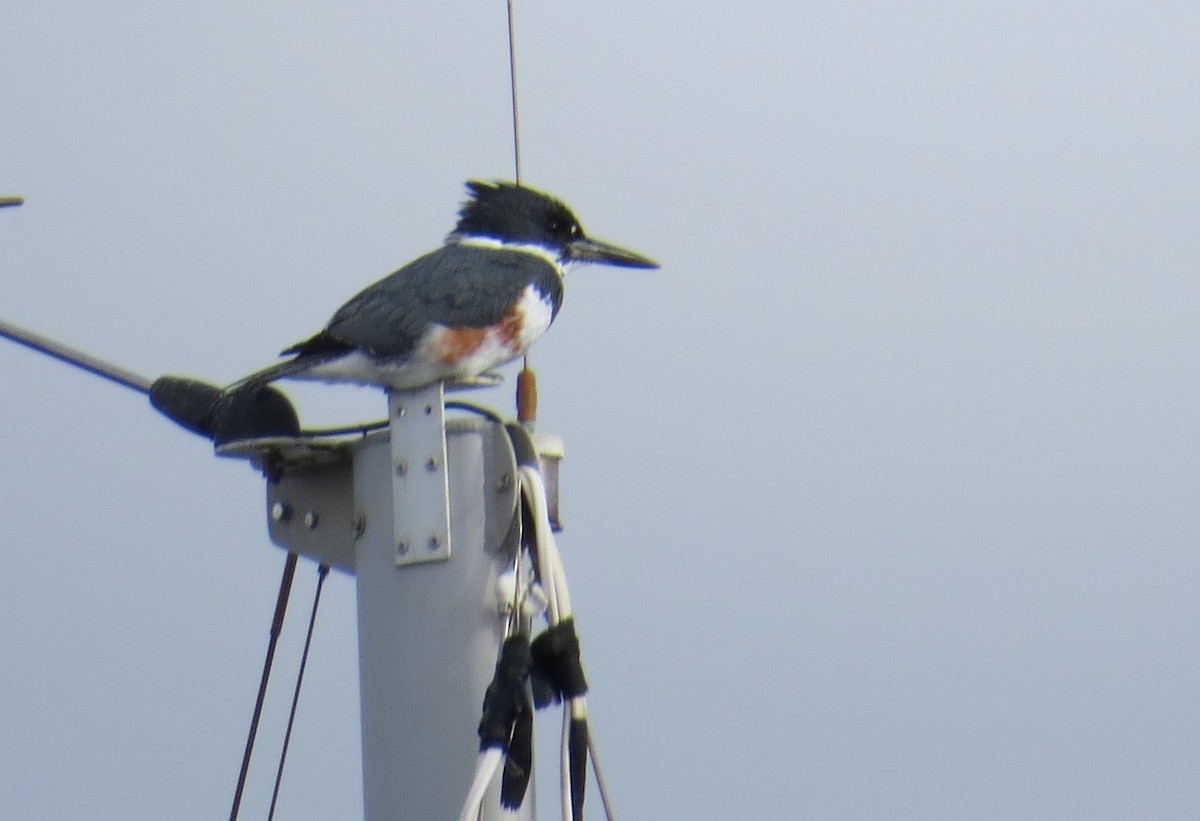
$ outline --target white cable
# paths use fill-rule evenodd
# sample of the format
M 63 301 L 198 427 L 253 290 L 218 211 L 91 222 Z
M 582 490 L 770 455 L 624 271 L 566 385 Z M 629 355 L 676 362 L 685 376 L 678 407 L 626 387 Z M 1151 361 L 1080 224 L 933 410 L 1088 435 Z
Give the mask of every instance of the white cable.
M 561 559 L 550 522 L 544 482 L 539 471 L 535 467 L 525 466 L 520 469 L 521 484 L 530 507 L 535 530 L 535 538 L 539 567 L 542 573 L 542 583 L 550 599 L 549 620 L 552 625 L 571 617 L 571 604 Z
M 542 585 L 547 597 L 546 621 L 552 627 L 570 615 L 568 598 L 568 609 L 564 615 L 561 605 L 562 601 L 559 582 L 563 580 L 560 563 L 549 521 L 544 485 L 539 470 L 530 466 L 521 466 L 520 471 L 520 486 L 530 511 L 534 527 L 534 542 Z M 568 755 L 569 710 L 564 709 L 562 740 L 560 746 L 560 801 L 563 821 L 570 821 L 572 817 Z
M 616 821 L 615 815 L 602 771 L 601 764 L 597 755 L 595 742 L 589 727 L 588 749 L 597 786 L 607 821 Z
M 519 622 L 524 610 L 531 605 L 528 595 L 530 584 L 521 571 L 522 551 L 518 548 L 512 568 L 500 574 L 496 580 L 497 599 L 502 606 L 500 612 L 506 621 L 505 639 L 515 622 Z M 481 815 L 487 789 L 494 779 L 505 757 L 505 750 L 500 747 L 493 747 L 479 752 L 473 780 L 459 817 L 459 821 L 476 821 Z M 536 609 L 540 602 L 536 596 L 532 604 Z
M 501 748 L 495 747 L 483 751 L 478 755 L 474 779 L 465 801 L 458 821 L 475 821 L 479 818 L 487 789 L 495 776 L 504 757 L 504 752 Z
M 537 468 L 527 466 L 520 469 L 521 484 L 530 508 L 535 530 L 535 540 L 539 566 L 548 600 L 547 619 L 552 626 L 572 617 L 573 613 L 565 572 L 550 521 L 544 482 Z M 563 819 L 572 819 L 572 807 L 570 791 L 569 732 L 572 720 L 587 721 L 586 699 L 582 695 L 564 700 L 563 727 L 560 751 L 560 776 Z
M 564 704 L 562 728 L 560 747 L 560 796 L 563 821 L 573 821 L 573 805 L 570 787 L 569 731 L 571 721 L 569 708 Z

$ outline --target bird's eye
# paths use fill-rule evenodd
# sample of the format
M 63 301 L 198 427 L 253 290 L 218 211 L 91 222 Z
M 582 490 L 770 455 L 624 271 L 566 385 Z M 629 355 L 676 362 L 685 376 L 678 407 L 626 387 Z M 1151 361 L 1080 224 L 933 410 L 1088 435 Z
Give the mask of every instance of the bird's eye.
M 569 232 L 570 236 L 574 237 L 578 237 L 581 233 L 581 228 L 576 222 L 570 226 Z

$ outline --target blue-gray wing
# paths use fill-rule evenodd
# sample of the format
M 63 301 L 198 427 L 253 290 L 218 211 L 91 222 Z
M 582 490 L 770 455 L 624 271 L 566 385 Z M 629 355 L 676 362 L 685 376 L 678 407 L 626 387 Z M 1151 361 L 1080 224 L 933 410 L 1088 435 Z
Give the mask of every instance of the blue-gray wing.
M 528 253 L 450 244 L 421 257 L 360 292 L 337 311 L 324 331 L 284 352 L 304 354 L 364 349 L 377 355 L 402 357 L 410 353 L 431 322 L 451 327 L 487 327 L 498 323 L 530 283 L 549 298 L 556 312 L 562 298 L 562 283 L 556 269 L 549 261 Z

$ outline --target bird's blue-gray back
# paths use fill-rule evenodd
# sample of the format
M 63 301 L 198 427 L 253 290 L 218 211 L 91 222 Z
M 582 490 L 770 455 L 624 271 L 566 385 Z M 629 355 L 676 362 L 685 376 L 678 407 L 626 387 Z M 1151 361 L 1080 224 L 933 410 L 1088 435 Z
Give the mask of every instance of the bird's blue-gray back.
M 364 349 L 381 356 L 407 356 L 431 322 L 450 327 L 487 327 L 497 325 L 531 281 L 551 302 L 556 313 L 562 300 L 562 281 L 551 262 L 526 253 L 504 253 L 497 255 L 496 250 L 452 243 L 419 258 L 360 292 L 339 309 L 322 333 L 284 352 L 315 353 L 337 347 Z

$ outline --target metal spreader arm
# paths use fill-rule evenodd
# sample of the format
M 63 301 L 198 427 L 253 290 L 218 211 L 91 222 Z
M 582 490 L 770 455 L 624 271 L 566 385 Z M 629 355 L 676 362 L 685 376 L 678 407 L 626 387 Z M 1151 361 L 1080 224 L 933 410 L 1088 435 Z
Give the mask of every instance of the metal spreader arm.
M 33 331 L 26 329 L 4 320 L 0 320 L 0 335 L 13 341 L 116 383 L 144 394 L 149 394 L 152 381 L 139 374 Z

